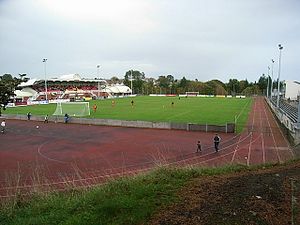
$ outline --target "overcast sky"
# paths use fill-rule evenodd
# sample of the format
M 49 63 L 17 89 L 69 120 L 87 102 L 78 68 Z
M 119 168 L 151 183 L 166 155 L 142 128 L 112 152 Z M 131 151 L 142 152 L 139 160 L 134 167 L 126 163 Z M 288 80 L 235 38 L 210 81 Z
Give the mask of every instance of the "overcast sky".
M 279 42 L 283 45 L 281 78 L 287 80 L 299 80 L 300 70 L 300 0 L 105 0 L 0 0 L 0 74 L 9 73 L 15 75 L 26 73 L 31 78 L 44 78 L 44 66 L 42 59 L 47 58 L 46 74 L 48 78 L 73 73 L 77 73 L 86 78 L 92 78 L 97 77 L 97 65 L 100 65 L 99 73 L 102 78 L 109 78 L 113 76 L 124 77 L 125 72 L 131 69 L 143 71 L 147 77 L 155 77 L 171 74 L 176 78 L 180 79 L 184 76 L 188 79 L 197 79 L 201 81 L 216 79 L 226 82 L 231 78 L 244 79 L 255 82 L 262 73 L 267 74 L 272 57 L 275 61 L 274 66 L 274 80 L 278 75 Z

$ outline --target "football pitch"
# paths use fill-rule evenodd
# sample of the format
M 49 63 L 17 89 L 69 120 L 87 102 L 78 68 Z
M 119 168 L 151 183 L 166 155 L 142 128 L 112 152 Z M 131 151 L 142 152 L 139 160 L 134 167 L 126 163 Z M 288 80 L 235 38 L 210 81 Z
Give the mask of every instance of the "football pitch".
M 252 100 L 251 98 L 240 99 L 234 98 L 222 98 L 212 97 L 208 98 L 196 97 L 180 97 L 159 97 L 139 96 L 132 98 L 120 98 L 100 100 L 93 100 L 89 102 L 91 112 L 90 116 L 86 116 L 90 118 L 116 119 L 125 120 L 155 121 L 164 122 L 175 122 L 222 125 L 228 123 L 232 123 L 237 119 L 238 132 L 245 125 L 251 108 Z M 49 104 L 47 105 L 35 105 L 23 107 L 8 108 L 2 113 L 13 114 L 22 114 L 26 115 L 28 111 L 35 115 L 44 115 L 48 114 L 51 117 L 56 108 L 56 104 Z M 97 106 L 97 110 L 95 113 L 92 108 L 95 103 Z M 133 101 L 133 106 L 130 102 Z

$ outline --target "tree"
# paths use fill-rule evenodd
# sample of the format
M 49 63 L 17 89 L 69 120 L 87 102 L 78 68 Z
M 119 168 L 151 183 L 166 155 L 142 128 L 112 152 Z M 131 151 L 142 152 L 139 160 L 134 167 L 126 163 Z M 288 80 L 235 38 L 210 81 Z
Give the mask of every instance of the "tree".
M 262 76 L 260 76 L 260 77 L 257 84 L 260 89 L 262 93 L 266 93 L 268 81 L 268 78 L 264 75 L 266 74 L 262 74 Z
M 171 75 L 167 75 L 167 78 L 170 84 L 172 84 L 174 81 L 174 77 Z
M 127 71 L 124 77 L 124 84 L 130 87 L 131 87 L 131 73 L 132 75 L 132 93 L 134 93 L 138 94 L 142 93 L 143 85 L 145 77 L 145 76 L 144 72 L 137 71 L 131 70 L 129 71 Z
M 23 74 L 19 76 L 21 77 L 19 78 L 14 77 L 10 74 L 5 74 L 1 76 L 0 77 L 0 111 L 2 107 L 4 110 L 5 108 L 5 107 L 8 103 L 10 99 L 14 96 L 15 96 L 14 92 L 17 88 L 18 85 L 22 82 L 27 80 Z
M 167 90 L 170 85 L 169 79 L 165 76 L 159 76 L 158 80 L 157 78 L 157 83 L 161 91 L 159 92 L 163 93 L 167 93 Z
M 120 83 L 120 79 L 118 77 L 114 76 L 110 79 L 109 83 L 110 82 L 112 84 L 119 84 Z
M 184 76 L 180 81 L 178 85 L 179 89 L 180 87 L 182 92 L 187 92 L 188 88 L 188 84 L 189 82 Z
M 220 81 L 218 80 L 212 80 L 205 83 L 211 88 L 207 88 L 208 93 L 206 94 L 225 95 L 227 94 L 227 92 L 225 88 L 227 86 Z
M 230 95 L 235 95 L 240 92 L 239 85 L 239 81 L 236 79 L 229 79 L 229 81 L 227 85 L 227 89 L 228 93 L 232 94 Z
M 261 91 L 258 85 L 257 84 L 253 84 L 255 85 L 249 86 L 243 90 L 242 94 L 248 96 L 258 95 L 261 94 Z
M 239 89 L 241 93 L 245 88 L 247 88 L 249 86 L 249 82 L 246 80 L 248 79 L 244 80 L 240 80 L 239 83 Z

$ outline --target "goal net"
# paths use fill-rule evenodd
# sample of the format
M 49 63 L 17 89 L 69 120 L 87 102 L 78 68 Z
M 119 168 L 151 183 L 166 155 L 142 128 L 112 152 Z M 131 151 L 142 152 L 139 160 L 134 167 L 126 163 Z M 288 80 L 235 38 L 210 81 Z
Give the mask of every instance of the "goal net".
M 63 115 L 67 114 L 71 116 L 85 116 L 90 115 L 90 113 L 89 102 L 58 102 L 57 105 L 55 112 L 54 111 L 53 115 Z
M 198 96 L 199 94 L 199 92 L 186 92 L 186 96 Z

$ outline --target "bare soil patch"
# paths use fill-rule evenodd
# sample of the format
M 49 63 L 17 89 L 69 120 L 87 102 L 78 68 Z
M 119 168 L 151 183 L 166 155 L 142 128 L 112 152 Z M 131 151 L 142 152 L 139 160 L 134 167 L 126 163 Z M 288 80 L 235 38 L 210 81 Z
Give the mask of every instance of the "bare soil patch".
M 286 166 L 282 165 L 267 169 L 262 169 L 255 171 L 250 171 L 222 176 L 204 177 L 197 178 L 190 182 L 189 185 L 178 193 L 180 200 L 179 202 L 160 210 L 151 220 L 148 224 L 159 225 L 175 225 L 192 224 L 198 225 L 243 224 L 252 225 L 256 224 L 265 225 L 281 225 L 292 224 L 292 219 L 295 225 L 300 223 L 300 161 Z

